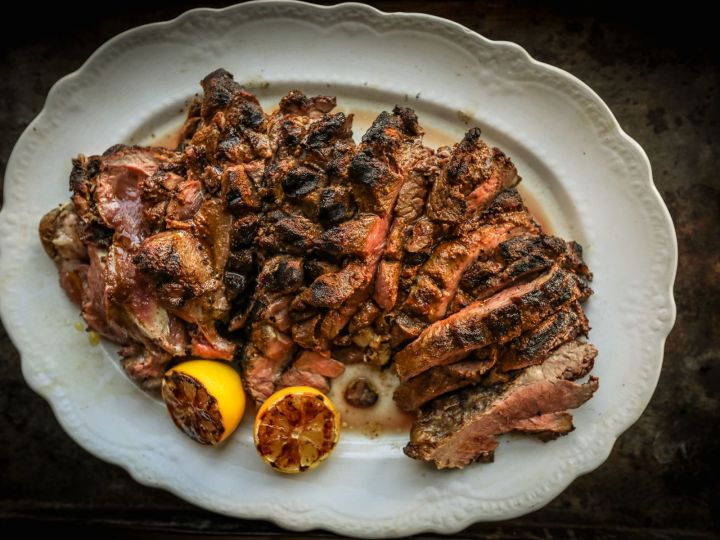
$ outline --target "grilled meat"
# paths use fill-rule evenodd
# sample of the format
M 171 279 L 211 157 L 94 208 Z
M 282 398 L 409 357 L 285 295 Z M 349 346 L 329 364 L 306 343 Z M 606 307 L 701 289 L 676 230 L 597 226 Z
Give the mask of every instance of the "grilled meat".
M 415 410 L 436 397 L 460 388 L 480 383 L 491 384 L 496 380 L 510 380 L 513 376 L 507 373 L 533 365 L 540 364 L 559 346 L 574 339 L 580 335 L 586 335 L 589 329 L 587 321 L 579 303 L 575 302 L 559 311 L 504 345 L 499 347 L 495 344 L 475 351 L 468 359 L 447 365 L 435 366 L 399 385 L 394 394 L 394 399 L 400 408 L 407 411 Z
M 456 394 L 437 399 L 422 412 L 411 431 L 411 442 L 405 447 L 405 453 L 413 458 L 431 461 L 439 468 L 461 468 L 477 460 L 491 461 L 497 444 L 496 436 L 518 429 L 533 428 L 545 424 L 539 431 L 548 431 L 546 415 L 563 412 L 580 406 L 591 397 L 598 387 L 598 380 L 592 376 L 588 383 L 580 384 L 572 381 L 587 374 L 591 368 L 597 351 L 592 345 L 572 342 L 561 347 L 542 364 L 526 368 L 510 383 L 484 388 L 465 389 Z M 567 431 L 566 425 L 550 431 Z
M 503 344 L 535 326 L 548 316 L 580 298 L 583 293 L 577 276 L 558 267 L 529 282 L 513 286 L 486 300 L 479 301 L 452 315 L 427 327 L 418 338 L 395 355 L 396 369 L 401 381 L 405 381 L 435 366 L 450 364 L 463 358 L 473 351 L 494 343 Z
M 61 286 L 80 309 L 89 327 L 121 345 L 122 365 L 129 376 L 147 388 L 156 387 L 169 364 L 189 356 L 240 361 L 247 390 L 257 405 L 280 387 L 303 384 L 326 391 L 349 363 L 368 362 L 382 369 L 392 364 L 401 381 L 393 396 L 399 408 L 421 411 L 405 453 L 443 467 L 461 467 L 473 461 L 490 459 L 499 434 L 517 430 L 546 440 L 572 431 L 571 409 L 588 399 L 598 384 L 594 379 L 582 386 L 571 381 L 588 371 L 597 351 L 575 339 L 590 330 L 581 303 L 592 293 L 588 284 L 592 278 L 578 244 L 547 235 L 526 208 L 515 186 L 521 178 L 505 153 L 484 143 L 479 128 L 470 129 L 458 144 L 433 150 L 422 145 L 423 132 L 413 110 L 401 107 L 380 113 L 357 145 L 353 140 L 352 115 L 334 111 L 336 98 L 291 91 L 270 114 L 223 68 L 202 79 L 203 95 L 192 103 L 176 149 L 116 145 L 101 155 L 75 158 L 70 179 L 71 202 L 46 214 L 39 226 L 43 246 L 58 268 Z M 347 393 L 358 406 L 370 406 L 378 396 L 364 380 Z

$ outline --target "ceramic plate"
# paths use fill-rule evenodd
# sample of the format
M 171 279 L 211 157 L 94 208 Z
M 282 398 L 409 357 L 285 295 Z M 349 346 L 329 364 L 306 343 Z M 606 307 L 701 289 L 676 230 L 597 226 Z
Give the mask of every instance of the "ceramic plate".
M 0 216 L 0 308 L 5 326 L 21 353 L 23 373 L 31 387 L 49 401 L 65 430 L 89 452 L 127 469 L 138 482 L 166 489 L 201 507 L 237 517 L 268 519 L 290 529 L 322 528 L 355 536 L 390 537 L 427 531 L 454 532 L 476 521 L 510 518 L 537 509 L 559 494 L 573 479 L 598 467 L 607 457 L 617 437 L 639 417 L 653 393 L 661 367 L 664 341 L 675 319 L 672 289 L 678 251 L 670 216 L 652 182 L 650 163 L 640 146 L 622 131 L 609 109 L 593 91 L 569 73 L 535 61 L 517 44 L 491 41 L 453 22 L 422 14 L 387 14 L 357 3 L 322 7 L 293 2 L 254 2 L 219 10 L 195 9 L 174 20 L 133 29 L 107 42 L 76 72 L 62 79 L 51 90 L 44 109 L 21 136 L 10 158 L 5 179 L 5 205 Z M 523 178 L 523 194 L 540 209 L 553 233 L 580 241 L 596 277 L 586 311 L 592 325 L 591 340 L 601 350 L 593 373 L 600 377 L 600 391 L 575 413 L 576 431 L 548 445 L 524 438 L 503 438 L 494 463 L 443 473 L 405 457 L 401 450 L 407 435 L 387 435 L 374 439 L 346 432 L 333 458 L 312 473 L 289 477 L 274 474 L 254 453 L 248 417 L 240 432 L 219 450 L 197 446 L 171 425 L 161 404 L 136 389 L 119 370 L 113 345 L 92 346 L 85 333 L 76 329 L 80 316 L 58 285 L 56 271 L 38 241 L 37 222 L 46 211 L 66 200 L 70 157 L 101 152 L 116 142 L 143 142 L 179 124 L 187 100 L 199 89 L 198 80 L 219 66 L 227 68 L 268 106 L 291 88 L 337 95 L 341 108 L 358 113 L 355 132 L 360 134 L 373 114 L 398 104 L 415 108 L 429 133 L 428 144 L 459 138 L 469 126 L 480 125 L 487 140 L 509 153 Z

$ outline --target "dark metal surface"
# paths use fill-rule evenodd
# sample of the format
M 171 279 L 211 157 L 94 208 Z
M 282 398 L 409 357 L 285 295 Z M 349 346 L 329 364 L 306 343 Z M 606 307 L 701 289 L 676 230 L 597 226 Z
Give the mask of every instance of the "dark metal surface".
M 720 241 L 720 179 L 717 172 L 720 111 L 717 92 L 720 78 L 711 17 L 685 3 L 666 11 L 654 6 L 652 14 L 617 3 L 597 2 L 580 7 L 552 2 L 539 7 L 533 3 L 436 1 L 395 1 L 372 2 L 384 11 L 421 11 L 453 19 L 493 39 L 516 41 L 538 59 L 566 69 L 588 83 L 610 106 L 623 128 L 645 148 L 652 163 L 656 183 L 675 220 L 681 257 L 675 291 L 678 307 L 678 321 L 667 342 L 664 367 L 655 396 L 642 418 L 620 438 L 606 464 L 576 481 L 545 509 L 509 522 L 473 525 L 459 536 L 481 538 L 715 538 L 720 524 Z M 202 511 L 164 492 L 138 485 L 123 470 L 98 460 L 79 448 L 61 429 L 47 404 L 27 387 L 21 376 L 19 354 L 0 328 L 0 528 L 21 526 L 28 532 L 52 528 L 73 532 L 99 527 L 107 537 L 125 536 L 127 528 L 149 531 L 137 538 L 168 538 L 172 532 L 254 536 L 282 535 L 283 531 L 266 522 L 236 520 Z M 193 6 L 184 1 L 168 5 L 150 1 L 141 5 L 115 4 L 81 12 L 63 5 L 37 12 L 37 5 L 19 6 L 19 20 L 33 20 L 33 25 L 21 24 L 17 36 L 8 27 L 0 38 L 0 168 L 3 172 L 16 138 L 40 110 L 50 86 L 62 76 L 78 68 L 94 49 L 117 33 L 143 23 L 170 18 Z M 306 536 L 326 535 L 319 530 Z

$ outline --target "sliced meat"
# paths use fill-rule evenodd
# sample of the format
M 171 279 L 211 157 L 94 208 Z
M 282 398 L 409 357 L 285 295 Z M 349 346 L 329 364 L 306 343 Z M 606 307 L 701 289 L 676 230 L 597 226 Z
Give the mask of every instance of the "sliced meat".
M 313 387 L 323 392 L 328 392 L 330 387 L 328 379 L 336 378 L 343 373 L 345 369 L 345 365 L 330 357 L 329 352 L 325 351 L 321 353 L 316 351 L 304 350 L 298 356 L 291 366 L 282 376 L 278 384 L 278 388 L 301 385 Z
M 238 84 L 227 71 L 220 69 L 210 74 L 201 81 L 204 92 L 203 99 L 191 107 L 183 132 L 184 140 L 181 144 L 185 173 L 188 179 L 200 182 L 207 195 L 221 198 L 232 212 L 237 213 L 250 208 L 254 209 L 265 165 L 272 154 L 267 132 L 268 120 L 257 99 Z M 224 175 L 224 169 L 237 165 L 230 173 Z
M 497 434 L 515 430 L 547 439 L 572 430 L 569 409 L 591 394 L 594 381 L 583 386 L 570 382 L 582 369 L 570 369 L 556 377 L 550 372 L 559 355 L 572 356 L 585 346 L 572 341 L 589 330 L 580 303 L 590 295 L 590 274 L 578 245 L 545 235 L 513 187 L 520 179 L 508 156 L 482 142 L 479 129 L 471 129 L 457 145 L 433 150 L 422 145 L 423 133 L 413 110 L 401 107 L 380 113 L 357 145 L 353 142 L 352 115 L 334 111 L 336 98 L 290 91 L 271 114 L 225 70 L 219 69 L 202 79 L 203 95 L 193 101 L 176 150 L 116 145 L 102 155 L 76 158 L 71 175 L 72 203 L 47 214 L 39 225 L 43 246 L 58 267 L 61 285 L 80 307 L 88 326 L 123 346 L 121 354 L 126 372 L 146 388 L 156 386 L 168 364 L 188 356 L 240 361 L 248 393 L 258 405 L 281 386 L 304 384 L 326 391 L 348 363 L 366 362 L 382 368 L 393 360 L 401 381 L 394 398 L 404 410 L 422 410 L 407 453 L 451 468 L 492 456 Z M 371 405 L 377 394 L 360 381 L 348 395 L 359 406 Z M 457 416 L 456 408 L 469 408 L 468 417 Z
M 367 327 L 372 324 L 375 319 L 380 315 L 381 311 L 379 307 L 372 300 L 368 299 L 359 308 L 352 318 L 348 328 L 349 332 L 353 334 L 362 329 Z
M 111 149 L 112 153 L 103 155 L 97 177 L 93 179 L 95 207 L 102 223 L 133 243 L 139 243 L 147 233 L 147 224 L 144 219 L 144 215 L 140 189 L 142 181 L 153 175 L 163 163 L 167 162 L 175 155 L 163 149 L 118 146 Z
M 510 380 L 513 376 L 505 373 L 541 363 L 559 346 L 573 340 L 579 335 L 586 335 L 588 330 L 587 320 L 579 303 L 575 302 L 556 313 L 501 347 L 487 347 L 474 352 L 481 357 L 452 364 L 434 367 L 398 386 L 394 397 L 399 407 L 404 410 L 415 410 L 436 397 L 454 390 L 479 383 L 489 385 Z
M 473 304 L 443 320 L 434 323 L 425 329 L 418 338 L 395 355 L 396 371 L 403 382 L 434 366 L 454 363 L 471 352 L 493 343 L 506 343 L 537 324 L 546 317 L 581 297 L 583 293 L 578 278 L 562 269 L 555 269 L 530 282 L 511 287 L 486 300 Z
M 337 377 L 343 373 L 345 369 L 344 364 L 330 357 L 329 352 L 321 353 L 315 351 L 303 350 L 298 356 L 293 365 L 300 370 L 314 372 L 329 378 L 333 378 Z
M 145 208 L 141 199 L 141 187 L 144 181 L 155 174 L 160 167 L 171 166 L 179 155 L 165 149 L 117 145 L 107 150 L 102 156 L 79 156 L 73 160 L 73 167 L 70 177 L 70 188 L 73 193 L 72 198 L 74 209 L 80 219 L 80 231 L 82 240 L 108 247 L 115 232 L 129 243 L 138 243 L 147 232 L 148 224 L 145 219 Z
M 201 101 L 200 115 L 207 121 L 211 120 L 215 113 L 221 110 L 225 110 L 236 95 L 242 91 L 241 85 L 234 81 L 233 75 L 224 69 L 220 68 L 212 72 L 202 79 L 201 84 L 203 91 L 203 97 Z
M 420 143 L 421 130 L 417 124 L 417 119 L 412 110 L 396 107 L 392 113 L 384 112 L 379 115 L 365 134 L 355 156 L 348 166 L 348 178 L 351 183 L 353 197 L 361 213 L 376 214 L 374 218 L 366 218 L 372 227 L 362 249 L 363 254 L 360 260 L 350 260 L 345 267 L 334 275 L 328 274 L 320 276 L 294 304 L 296 311 L 301 311 L 308 305 L 327 310 L 320 326 L 321 335 L 328 339 L 334 339 L 346 326 L 363 303 L 371 296 L 377 268 L 385 248 L 393 209 L 401 186 L 412 169 Z
M 449 304 L 454 296 L 465 269 L 475 260 L 482 255 L 487 256 L 501 243 L 515 235 L 532 231 L 533 224 L 530 220 L 525 227 L 518 227 L 516 223 L 510 221 L 504 223 L 479 226 L 473 229 L 472 222 L 464 226 L 459 238 L 441 244 L 434 249 L 429 259 L 418 272 L 415 284 L 403 305 L 403 311 L 423 318 L 430 322 L 438 320 L 445 316 Z
M 389 234 L 385 256 L 392 260 L 398 260 L 402 258 L 405 245 L 410 229 L 416 220 L 423 215 L 428 191 L 443 166 L 446 156 L 442 153 L 436 153 L 427 148 L 421 147 L 415 151 L 416 160 L 400 190 L 393 212 L 393 223 Z
M 254 184 L 250 177 L 246 173 L 244 165 L 236 165 L 225 168 L 222 177 L 222 197 L 229 211 L 239 213 L 257 210 L 261 207 L 258 193 Z
M 313 308 L 339 308 L 355 294 L 358 290 L 369 285 L 374 274 L 374 268 L 368 268 L 368 265 L 360 261 L 353 261 L 336 272 L 327 273 L 320 276 L 293 301 L 293 310 L 298 311 L 303 311 L 309 306 Z
M 578 384 L 571 380 L 588 372 L 597 353 L 592 345 L 573 342 L 562 347 L 541 365 L 527 368 L 510 383 L 487 388 L 470 388 L 449 396 L 440 398 L 424 409 L 411 430 L 411 441 L 405 448 L 405 453 L 412 458 L 433 462 L 438 468 L 461 468 L 477 460 L 491 461 L 497 444 L 496 436 L 514 430 L 516 425 L 527 427 L 529 419 L 578 407 L 587 401 L 598 388 L 598 380 L 592 376 L 586 384 Z
M 320 334 L 327 339 L 334 339 L 350 320 L 370 294 L 378 262 L 381 254 L 382 244 L 376 246 L 374 252 L 364 259 L 351 261 L 338 271 L 321 275 L 293 301 L 293 311 L 301 313 L 311 309 L 325 309 L 330 310 L 325 314 L 320 327 Z M 387 220 L 380 220 L 383 227 L 387 231 Z M 377 236 L 384 239 L 384 233 Z
M 322 231 L 320 226 L 301 215 L 273 214 L 266 220 L 266 224 L 258 234 L 256 243 L 261 249 L 275 253 L 290 253 L 302 255 L 308 252 L 313 246 Z
M 188 336 L 180 320 L 164 309 L 153 295 L 149 284 L 137 275 L 129 254 L 117 245 L 112 245 L 108 251 L 93 247 L 89 248 L 90 263 L 87 275 L 87 291 L 82 303 L 82 314 L 89 327 L 111 340 L 121 344 L 143 343 L 148 349 L 164 351 L 170 355 L 179 356 L 186 354 L 188 346 Z
M 422 132 L 417 122 L 417 118 L 412 110 L 396 106 L 392 113 L 385 111 L 378 116 L 363 137 L 361 145 L 348 170 L 348 177 L 351 183 L 354 197 L 361 212 L 370 212 L 385 218 L 391 216 L 399 191 L 411 169 L 414 156 L 414 149 L 418 147 Z
M 89 259 L 89 266 L 87 272 L 87 295 L 82 298 L 81 313 L 89 327 L 103 336 L 117 343 L 124 344 L 130 341 L 129 330 L 124 326 L 122 318 L 122 308 L 114 304 L 109 297 L 107 282 L 107 250 L 90 245 L 88 249 Z
M 122 348 L 119 353 L 122 358 L 121 365 L 129 378 L 139 384 L 144 390 L 158 390 L 161 384 L 163 376 L 172 357 L 171 355 L 163 351 L 136 342 L 132 342 Z
M 320 118 L 325 114 L 330 112 L 336 105 L 336 98 L 329 96 L 321 96 L 309 97 L 297 90 L 292 90 L 285 96 L 281 100 L 279 104 L 279 110 L 286 115 L 290 115 L 305 116 L 311 118 Z
M 293 324 L 291 329 L 293 340 L 301 347 L 309 349 L 323 351 L 328 349 L 330 345 L 330 341 L 325 337 L 320 334 L 320 328 L 322 317 L 320 314 L 314 314 L 304 320 L 298 321 Z
M 450 312 L 457 311 L 474 301 L 489 297 L 498 291 L 526 277 L 545 271 L 556 264 L 581 276 L 587 276 L 579 271 L 585 265 L 571 245 L 556 237 L 536 234 L 523 234 L 500 243 L 491 257 L 477 261 L 468 267 L 460 280 L 459 289 L 449 308 Z
M 278 389 L 294 386 L 307 386 L 315 388 L 324 393 L 328 393 L 330 389 L 330 385 L 326 377 L 318 373 L 310 371 L 299 370 L 296 366 L 292 366 L 281 377 L 277 385 Z
M 339 185 L 335 185 L 323 189 L 319 196 L 318 207 L 318 218 L 325 224 L 332 225 L 344 222 L 351 219 L 355 214 L 357 208 L 351 196 L 350 190 L 345 186 Z

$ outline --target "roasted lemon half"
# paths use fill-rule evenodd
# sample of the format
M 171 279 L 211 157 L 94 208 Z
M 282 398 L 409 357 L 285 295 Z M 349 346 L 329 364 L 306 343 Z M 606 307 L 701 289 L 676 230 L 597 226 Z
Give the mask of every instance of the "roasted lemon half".
M 296 386 L 283 389 L 270 396 L 259 409 L 254 424 L 254 441 L 257 449 L 264 461 L 276 470 L 285 473 L 298 473 L 313 468 L 329 456 L 337 444 L 340 432 L 340 416 L 330 399 L 320 391 L 306 386 Z
M 192 439 L 204 445 L 217 445 L 234 432 L 241 420 L 245 409 L 245 394 L 240 376 L 229 364 L 208 360 L 192 360 L 177 365 L 166 372 L 163 379 L 161 393 L 170 415 L 176 426 Z

